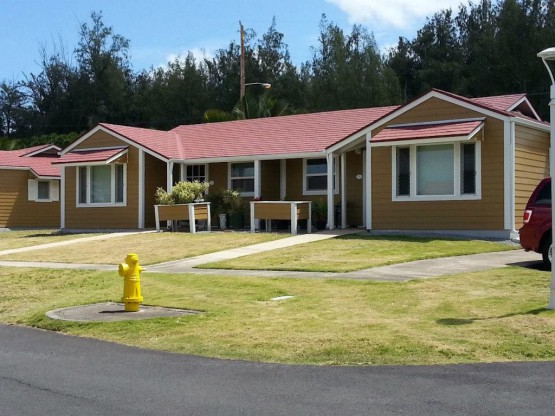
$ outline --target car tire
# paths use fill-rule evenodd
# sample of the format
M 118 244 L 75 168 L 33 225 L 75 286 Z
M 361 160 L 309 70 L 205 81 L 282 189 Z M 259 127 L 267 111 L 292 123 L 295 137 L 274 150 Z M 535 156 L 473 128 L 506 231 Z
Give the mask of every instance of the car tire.
M 551 270 L 551 263 L 552 253 L 551 255 L 552 247 L 552 241 L 551 230 L 550 233 L 548 237 L 544 240 L 541 251 L 542 255 L 544 268 L 547 270 Z

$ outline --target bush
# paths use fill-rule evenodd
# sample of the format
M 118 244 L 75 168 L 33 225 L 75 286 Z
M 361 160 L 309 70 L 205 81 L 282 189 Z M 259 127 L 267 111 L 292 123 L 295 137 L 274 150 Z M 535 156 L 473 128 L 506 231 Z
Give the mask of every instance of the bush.
M 171 195 L 162 188 L 157 188 L 155 196 L 156 205 L 168 205 L 192 203 L 196 200 L 203 199 L 205 191 L 208 189 L 209 185 L 207 182 L 201 182 L 197 181 L 189 182 L 183 181 L 176 184 L 172 189 Z
M 212 212 L 216 215 L 223 214 L 231 214 L 238 213 L 242 212 L 243 208 L 243 202 L 240 196 L 239 192 L 227 189 L 223 189 L 217 192 L 211 193 L 208 195 L 208 199 L 211 203 L 211 208 Z

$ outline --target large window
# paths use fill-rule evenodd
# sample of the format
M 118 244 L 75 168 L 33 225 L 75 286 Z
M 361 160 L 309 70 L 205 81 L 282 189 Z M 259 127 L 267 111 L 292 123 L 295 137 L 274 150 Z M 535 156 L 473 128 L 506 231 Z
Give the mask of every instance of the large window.
M 229 172 L 230 183 L 229 185 L 230 189 L 240 192 L 241 196 L 254 196 L 254 162 L 246 162 L 244 163 L 230 163 Z
M 393 162 L 394 166 L 393 175 L 393 198 L 397 200 L 416 199 L 426 200 L 443 199 L 475 199 L 480 198 L 480 141 L 470 143 L 457 143 L 433 145 L 414 145 L 406 147 L 394 147 Z
M 122 164 L 113 164 L 109 165 L 85 166 L 78 167 L 77 188 L 77 206 L 124 206 L 126 203 L 126 165 Z
M 327 162 L 326 158 L 321 158 L 317 159 L 303 159 L 303 194 L 308 195 L 323 195 L 327 193 Z M 336 174 L 337 166 L 337 158 L 334 156 L 333 176 L 334 192 L 338 193 L 338 175 Z

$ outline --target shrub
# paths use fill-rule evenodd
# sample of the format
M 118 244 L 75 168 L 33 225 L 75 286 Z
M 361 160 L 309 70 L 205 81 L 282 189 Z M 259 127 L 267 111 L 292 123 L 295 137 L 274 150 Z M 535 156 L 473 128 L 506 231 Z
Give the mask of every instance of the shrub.
M 162 188 L 157 188 L 155 196 L 156 205 L 168 205 L 192 203 L 196 200 L 203 199 L 205 191 L 208 189 L 209 185 L 207 182 L 201 182 L 197 181 L 189 182 L 183 181 L 176 184 L 172 189 L 171 195 Z
M 223 189 L 219 191 L 208 194 L 208 199 L 211 203 L 211 209 L 216 215 L 223 214 L 231 214 L 238 213 L 242 212 L 243 208 L 243 202 L 240 196 L 239 192 L 227 189 Z

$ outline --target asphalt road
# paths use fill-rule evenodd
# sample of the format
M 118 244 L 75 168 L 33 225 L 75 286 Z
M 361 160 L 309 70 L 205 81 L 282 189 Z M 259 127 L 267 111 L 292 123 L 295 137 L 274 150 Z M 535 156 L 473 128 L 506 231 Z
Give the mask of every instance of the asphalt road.
M 433 366 L 325 367 L 276 365 L 211 359 L 150 351 L 21 327 L 0 325 L 0 415 L 104 415 L 320 415 L 553 415 L 555 410 L 555 362 Z

